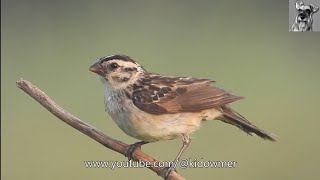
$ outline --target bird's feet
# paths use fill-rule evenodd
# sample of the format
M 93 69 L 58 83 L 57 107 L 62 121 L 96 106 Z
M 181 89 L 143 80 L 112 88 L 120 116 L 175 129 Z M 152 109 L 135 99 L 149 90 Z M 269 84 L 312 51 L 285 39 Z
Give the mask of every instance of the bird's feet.
M 159 173 L 158 175 L 160 176 L 160 172 L 161 174 L 164 173 L 164 180 L 168 180 L 170 175 L 172 172 L 173 171 L 175 171 L 177 174 L 177 170 L 175 169 L 175 165 L 172 165 L 172 164 L 169 166 L 163 165 L 162 162 L 156 162 L 157 165 L 155 166 L 157 167 L 161 168 L 160 169 L 158 173 Z
M 141 141 L 139 142 L 137 142 L 128 146 L 125 151 L 125 156 L 128 157 L 129 162 L 132 158 L 133 160 L 133 155 L 134 151 L 138 149 L 141 150 L 141 146 L 149 142 Z
M 165 173 L 165 175 L 164 179 L 167 180 L 168 180 L 169 177 L 172 171 L 176 171 L 175 167 L 174 166 L 170 166 L 172 167 L 169 167 Z

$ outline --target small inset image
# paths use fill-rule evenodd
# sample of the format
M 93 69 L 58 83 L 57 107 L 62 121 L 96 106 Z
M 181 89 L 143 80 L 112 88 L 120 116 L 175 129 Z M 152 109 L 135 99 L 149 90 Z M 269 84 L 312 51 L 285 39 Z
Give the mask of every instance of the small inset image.
M 293 0 L 289 0 L 289 31 L 297 32 L 308 31 L 320 31 L 320 13 L 318 12 L 320 4 L 320 0 L 302 0 L 304 1 L 297 0 L 299 1 Z

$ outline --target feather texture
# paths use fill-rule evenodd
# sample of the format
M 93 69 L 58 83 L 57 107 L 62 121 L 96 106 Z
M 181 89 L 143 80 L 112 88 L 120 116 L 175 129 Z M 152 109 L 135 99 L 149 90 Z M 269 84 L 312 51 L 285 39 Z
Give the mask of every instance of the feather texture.
M 184 112 L 193 112 L 200 111 L 217 107 L 233 102 L 240 99 L 243 97 L 235 96 L 222 89 L 213 86 L 214 81 L 207 79 L 188 78 L 182 77 L 178 78 L 176 77 L 162 76 L 155 74 L 148 73 L 135 84 L 133 86 L 132 96 L 133 102 L 135 106 L 148 113 L 153 114 L 175 113 Z

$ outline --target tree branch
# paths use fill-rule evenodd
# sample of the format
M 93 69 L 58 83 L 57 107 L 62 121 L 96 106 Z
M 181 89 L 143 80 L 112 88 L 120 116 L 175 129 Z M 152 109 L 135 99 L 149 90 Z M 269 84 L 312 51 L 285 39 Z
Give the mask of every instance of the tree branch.
M 122 142 L 111 137 L 105 134 L 96 128 L 84 122 L 78 118 L 66 111 L 57 104 L 52 100 L 42 91 L 28 81 L 22 79 L 16 82 L 17 87 L 18 87 L 28 94 L 54 115 L 61 120 L 86 135 L 108 148 L 121 154 L 125 156 L 125 151 L 128 146 L 126 143 Z M 133 161 L 141 161 L 148 162 L 151 166 L 147 167 L 163 178 L 165 177 L 166 168 L 161 168 L 151 165 L 158 164 L 157 160 L 150 156 L 137 149 L 133 154 Z M 167 180 L 183 180 L 185 179 L 173 170 Z

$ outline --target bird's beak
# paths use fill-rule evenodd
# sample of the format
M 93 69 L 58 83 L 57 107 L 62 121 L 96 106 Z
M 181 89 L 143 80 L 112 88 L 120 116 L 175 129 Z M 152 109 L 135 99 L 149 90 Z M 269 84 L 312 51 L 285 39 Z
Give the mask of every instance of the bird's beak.
M 99 61 L 95 63 L 91 66 L 90 67 L 89 69 L 90 71 L 102 76 L 103 74 L 103 72 Z

